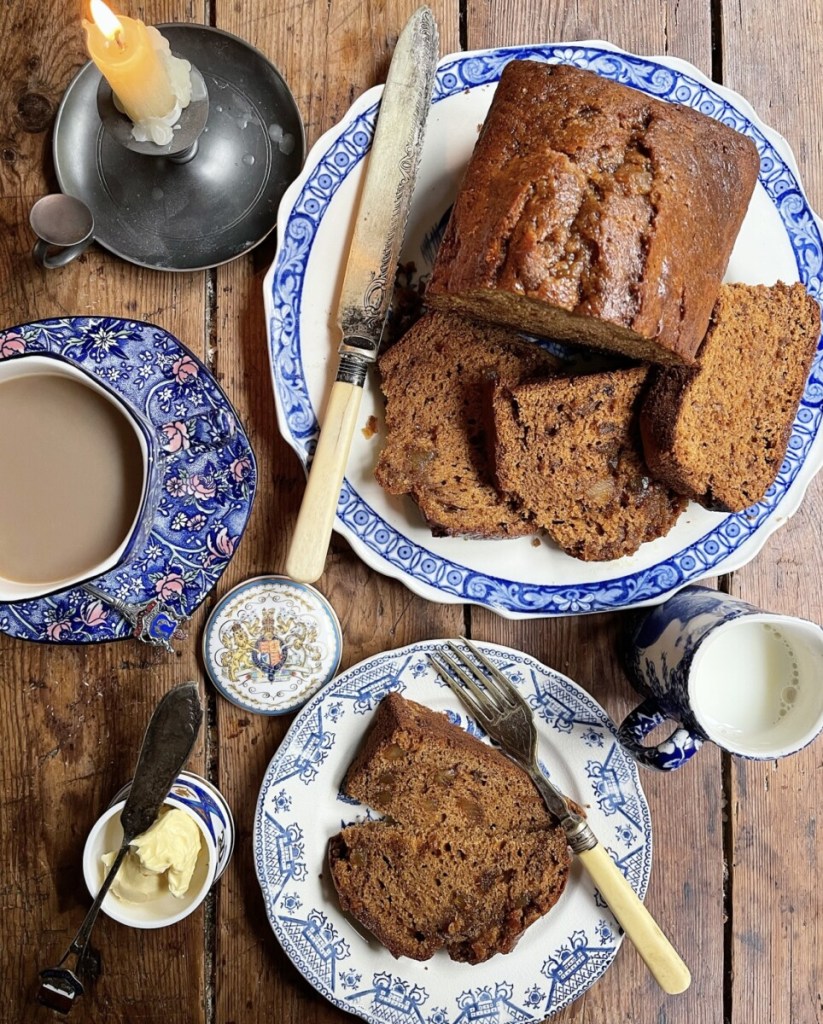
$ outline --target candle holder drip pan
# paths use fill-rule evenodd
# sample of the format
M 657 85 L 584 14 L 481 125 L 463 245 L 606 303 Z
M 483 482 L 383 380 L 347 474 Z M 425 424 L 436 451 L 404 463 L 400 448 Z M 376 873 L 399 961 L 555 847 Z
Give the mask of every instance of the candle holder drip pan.
M 274 229 L 280 197 L 302 168 L 305 152 L 303 125 L 294 98 L 279 72 L 260 52 L 236 36 L 204 25 L 158 25 L 176 55 L 187 58 L 201 74 L 208 92 L 208 116 L 193 158 L 182 164 L 166 157 L 159 146 L 155 156 L 126 146 L 105 126 L 98 110 L 98 90 L 103 77 L 91 61 L 78 72 L 63 97 L 55 124 L 53 154 L 60 190 L 85 202 L 94 214 L 96 241 L 116 255 L 138 265 L 170 271 L 195 271 L 228 262 L 255 246 Z

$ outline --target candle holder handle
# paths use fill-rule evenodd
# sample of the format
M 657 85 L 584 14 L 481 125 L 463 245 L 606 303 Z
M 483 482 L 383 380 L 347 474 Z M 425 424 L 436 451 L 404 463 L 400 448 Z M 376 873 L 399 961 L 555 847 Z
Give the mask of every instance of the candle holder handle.
M 80 200 L 72 196 L 57 193 L 41 197 L 30 210 L 30 224 L 37 237 L 31 253 L 35 262 L 48 270 L 65 266 L 86 250 L 93 240 L 94 220 L 91 210 Z

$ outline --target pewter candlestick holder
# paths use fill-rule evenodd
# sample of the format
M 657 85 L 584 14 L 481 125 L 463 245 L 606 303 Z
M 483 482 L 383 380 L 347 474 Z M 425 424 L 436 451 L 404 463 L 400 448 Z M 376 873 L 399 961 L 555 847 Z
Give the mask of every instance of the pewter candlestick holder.
M 94 217 L 94 241 L 130 262 L 155 269 L 190 272 L 220 265 L 250 250 L 274 230 L 280 197 L 302 167 L 306 146 L 301 118 L 289 89 L 276 68 L 248 43 L 221 30 L 193 24 L 157 25 L 174 54 L 192 64 L 192 102 L 183 111 L 171 143 L 166 146 L 137 142 L 131 134 L 132 122 L 116 109 L 110 89 L 92 62 L 80 69 L 65 93 L 55 122 L 53 151 L 55 168 L 61 191 L 84 202 Z

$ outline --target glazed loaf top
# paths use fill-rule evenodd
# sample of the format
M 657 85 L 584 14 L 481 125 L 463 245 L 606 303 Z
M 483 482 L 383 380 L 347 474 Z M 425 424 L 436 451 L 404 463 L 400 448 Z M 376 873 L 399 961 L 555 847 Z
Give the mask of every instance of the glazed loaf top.
M 759 159 L 753 142 L 722 123 L 689 108 L 659 100 L 576 67 L 514 60 L 506 66 L 462 183 L 435 266 L 427 294 L 433 303 L 539 333 L 615 348 L 631 356 L 659 362 L 691 362 L 706 331 L 711 311 L 757 178 Z

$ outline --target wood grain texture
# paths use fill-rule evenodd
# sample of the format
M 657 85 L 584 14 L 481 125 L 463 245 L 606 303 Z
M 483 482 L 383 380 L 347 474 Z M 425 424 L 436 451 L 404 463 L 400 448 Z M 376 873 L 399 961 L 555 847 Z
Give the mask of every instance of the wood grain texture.
M 219 784 L 233 809 L 238 827 L 238 848 L 220 888 L 218 926 L 215 936 L 215 1021 L 274 1019 L 287 1023 L 307 1020 L 325 1022 L 342 1019 L 339 1012 L 318 996 L 286 960 L 267 922 L 252 859 L 251 838 L 257 794 L 265 769 L 290 721 L 244 714 L 221 700 L 217 707 L 219 750 Z M 265 572 L 284 572 L 285 558 L 305 482 L 302 466 L 278 433 L 275 421 L 262 302 L 262 280 L 275 252 L 266 244 L 249 260 L 239 261 L 217 270 L 215 294 L 215 373 L 235 401 L 249 431 L 261 470 L 257 502 L 245 541 L 218 592 L 239 580 Z M 217 26 L 247 39 L 275 63 L 289 84 L 302 115 L 309 145 L 335 124 L 362 91 L 384 80 L 396 38 L 417 4 L 409 2 L 372 7 L 348 1 L 327 3 L 313 2 L 267 11 L 217 4 Z M 343 668 L 373 654 L 426 636 L 455 635 L 463 628 L 460 607 L 432 605 L 413 597 L 403 586 L 369 571 L 339 538 L 335 538 L 318 589 L 327 596 L 340 617 L 344 637 Z M 440 28 L 442 53 L 458 47 L 456 4 L 432 4 Z
M 31 264 L 28 211 L 34 198 L 56 187 L 49 153 L 54 112 L 70 78 L 85 61 L 77 9 L 46 0 L 40 6 L 0 4 L 0 44 L 5 61 L 0 87 L 0 320 L 5 326 L 50 315 L 111 314 L 150 320 L 172 332 L 206 361 L 240 412 L 258 459 L 261 482 L 249 528 L 228 570 L 191 624 L 190 639 L 173 658 L 131 642 L 85 649 L 32 646 L 0 637 L 0 899 L 5 937 L 0 944 L 0 1021 L 49 1021 L 53 1016 L 31 1002 L 37 970 L 59 958 L 89 904 L 80 869 L 83 843 L 90 825 L 132 771 L 143 729 L 158 697 L 176 682 L 204 676 L 198 649 L 204 619 L 219 596 L 247 577 L 282 570 L 304 483 L 303 469 L 276 429 L 260 289 L 275 248 L 274 236 L 248 256 L 208 274 L 165 274 L 139 269 L 94 248 L 65 271 L 45 272 Z M 682 997 L 663 996 L 628 942 L 601 981 L 552 1020 L 567 1024 L 812 1024 L 823 1020 L 819 979 L 823 933 L 816 809 L 823 801 L 820 743 L 776 766 L 724 761 L 713 746 L 672 777 L 642 772 L 655 830 L 654 864 L 647 904 L 692 969 L 693 985 Z M 135 932 L 101 917 L 95 937 L 107 971 L 71 1015 L 75 1021 L 216 1024 L 263 1020 L 294 1024 L 338 1024 L 346 1018 L 305 983 L 280 949 L 267 922 L 252 858 L 251 835 L 259 782 L 291 719 L 250 715 L 203 687 L 210 717 L 190 765 L 216 780 L 233 809 L 237 826 L 236 854 L 206 907 L 179 925 L 157 932 Z M 587 688 L 617 722 L 637 701 L 615 658 L 617 637 L 626 615 L 600 615 L 515 623 L 480 610 L 424 602 L 400 584 L 368 570 L 337 537 L 318 587 L 337 609 L 344 631 L 343 666 L 418 639 L 463 633 L 526 650 Z M 278 66 L 294 92 L 310 144 L 341 118 L 357 95 L 384 79 L 395 40 L 416 2 L 408 0 L 364 4 L 349 0 L 266 6 L 224 0 L 141 0 L 126 12 L 150 22 L 191 21 L 214 24 L 250 41 Z M 602 38 L 639 53 L 671 53 L 712 71 L 712 12 L 709 0 L 574 0 L 469 0 L 462 15 L 457 0 L 436 0 L 443 54 L 467 47 Z M 722 0 L 719 58 L 725 82 L 744 93 L 793 146 L 814 205 L 823 201 L 821 113 L 814 93 L 823 29 L 817 6 Z M 817 525 L 823 512 L 821 485 L 814 483 L 801 510 L 731 584 L 734 592 L 776 610 L 823 619 L 823 575 Z
M 670 54 L 691 61 L 707 74 L 711 71 L 710 3 L 697 0 L 692 2 L 632 0 L 614 3 L 609 0 L 577 0 L 567 3 L 536 0 L 517 0 L 511 3 L 500 0 L 469 0 L 467 10 L 468 49 L 494 46 L 601 39 L 638 54 Z
M 728 770 L 731 786 L 728 824 L 731 864 L 729 1020 L 734 1024 L 753 1021 L 823 1022 L 821 971 L 823 960 L 823 896 L 819 882 L 823 869 L 823 852 L 818 840 L 823 793 L 823 751 L 820 740 L 806 750 L 783 761 L 763 764 L 734 760 Z M 780 0 L 767 10 L 754 0 L 736 0 L 722 5 L 722 63 L 724 83 L 744 94 L 761 117 L 788 140 L 797 158 L 801 179 L 814 210 L 823 209 L 823 119 L 816 89 L 823 32 L 820 5 L 797 5 Z M 811 485 L 801 508 L 768 542 L 755 561 L 734 575 L 733 594 L 769 610 L 823 621 L 823 552 L 819 541 L 823 499 L 823 483 L 819 477 Z
M 52 1015 L 32 1002 L 38 969 L 56 963 L 82 920 L 90 902 L 83 880 L 81 862 L 84 842 L 91 825 L 133 771 L 143 730 L 159 697 L 175 683 L 202 677 L 191 643 L 173 657 L 131 641 L 91 648 L 58 648 L 27 644 L 2 637 L 0 641 L 0 719 L 4 736 L 0 756 L 0 899 L 5 929 L 0 948 L 0 1020 L 50 1020 Z M 0 93 L 0 316 L 5 326 L 49 316 L 111 314 L 155 321 L 204 357 L 205 292 L 203 275 L 169 275 L 134 268 L 94 247 L 67 269 L 49 272 L 35 267 L 29 255 L 34 238 L 28 227 L 28 211 L 34 198 L 56 187 L 50 160 L 51 128 L 56 107 L 71 77 L 85 61 L 77 11 L 56 4 L 33 8 L 4 5 L 0 10 L 0 31 L 6 43 Z M 79 1009 L 77 1020 L 160 1020 L 187 1024 L 204 1019 L 204 908 L 183 922 L 159 933 L 131 930 L 100 916 L 92 942 L 103 954 L 104 973 Z M 147 4 L 143 14 L 150 21 L 185 20 L 190 14 L 187 4 Z M 209 738 L 203 732 L 190 762 L 193 771 L 204 770 Z M 202 612 L 192 621 L 192 636 L 198 635 Z

